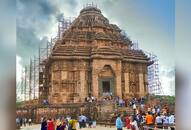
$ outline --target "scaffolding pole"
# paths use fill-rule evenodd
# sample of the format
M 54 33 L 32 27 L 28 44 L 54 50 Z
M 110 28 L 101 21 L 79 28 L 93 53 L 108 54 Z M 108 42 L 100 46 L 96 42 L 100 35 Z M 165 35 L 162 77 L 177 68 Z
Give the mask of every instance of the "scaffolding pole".
M 150 59 L 153 63 L 152 65 L 148 66 L 148 83 L 149 93 L 156 95 L 164 94 L 162 88 L 160 79 L 159 74 L 159 65 L 157 56 L 151 53 L 149 53 L 149 57 Z
M 27 78 L 26 74 L 27 72 L 27 68 L 25 64 L 25 72 L 24 85 L 24 101 L 26 101 L 26 91 L 27 83 L 27 79 L 25 78 Z
M 31 96 L 32 90 L 31 92 L 31 87 L 32 73 L 32 62 L 30 57 L 30 63 L 29 76 L 29 100 L 31 100 Z
M 41 81 L 40 76 L 40 54 L 41 56 L 40 50 L 40 46 L 39 44 L 39 48 L 38 52 L 39 50 L 38 55 L 38 65 L 39 69 L 38 67 L 39 72 L 39 76 L 38 87 L 38 93 L 39 91 L 38 95 L 39 101 L 38 102 L 40 105 L 40 100 L 41 102 L 40 97 L 41 97 L 40 94 L 40 79 Z
M 21 82 L 21 93 L 23 99 L 24 89 L 24 70 L 22 68 L 21 73 L 22 73 Z
M 36 86 L 36 76 L 35 72 L 36 68 L 35 61 L 35 55 L 34 57 L 34 61 L 33 64 L 34 62 L 33 67 L 33 99 L 35 99 L 35 94 L 36 90 L 35 92 Z
M 31 83 L 33 80 L 33 99 L 37 98 L 36 97 L 36 95 L 38 95 L 38 100 L 39 98 L 39 104 L 42 100 L 43 99 L 47 99 L 48 91 L 48 72 L 46 69 L 45 71 L 47 62 L 49 60 L 49 56 L 51 55 L 53 48 L 56 42 L 57 41 L 61 39 L 64 32 L 70 27 L 72 22 L 75 18 L 72 19 L 71 17 L 67 18 L 63 18 L 63 19 L 58 21 L 58 32 L 56 37 L 55 38 L 51 38 L 50 41 L 47 41 L 46 45 L 43 47 L 39 45 L 38 54 L 38 58 L 34 57 L 33 66 L 31 72 L 33 74 L 31 79 Z M 39 93 L 37 94 L 36 90 Z M 37 90 L 37 86 L 38 88 L 38 90 Z M 37 77 L 38 74 L 38 79 Z

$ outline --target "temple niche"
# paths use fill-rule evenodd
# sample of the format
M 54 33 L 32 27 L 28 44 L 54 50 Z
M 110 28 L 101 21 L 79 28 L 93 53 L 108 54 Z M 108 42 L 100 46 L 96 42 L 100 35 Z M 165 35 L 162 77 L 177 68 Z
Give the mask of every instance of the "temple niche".
M 111 94 L 114 96 L 118 96 L 124 99 L 133 96 L 144 96 L 148 94 L 147 82 L 147 66 L 151 64 L 149 59 L 142 50 L 137 50 L 131 49 L 133 44 L 131 40 L 124 35 L 119 27 L 115 24 L 111 24 L 107 18 L 102 15 L 101 10 L 96 7 L 89 6 L 82 9 L 78 17 L 74 20 L 69 28 L 63 33 L 62 38 L 57 41 L 53 48 L 51 55 L 46 62 L 46 66 L 43 73 L 45 78 L 44 85 L 47 91 L 40 91 L 41 97 L 40 99 L 47 99 L 50 104 L 54 104 L 77 103 L 84 102 L 85 98 L 90 94 L 94 96 L 98 99 L 100 99 L 109 94 Z

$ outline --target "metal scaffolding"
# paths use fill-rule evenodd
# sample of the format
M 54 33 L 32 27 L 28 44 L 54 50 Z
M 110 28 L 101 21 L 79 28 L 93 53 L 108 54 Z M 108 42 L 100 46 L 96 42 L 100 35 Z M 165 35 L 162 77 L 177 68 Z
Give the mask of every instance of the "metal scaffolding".
M 64 18 L 60 20 L 59 19 L 58 26 L 58 32 L 56 37 L 51 39 L 50 41 L 47 41 L 46 47 L 39 46 L 39 55 L 38 60 L 39 58 L 38 67 L 39 65 L 38 74 L 39 74 L 38 77 L 39 77 L 38 84 L 39 87 L 38 92 L 39 102 L 40 104 L 48 99 L 48 95 L 49 87 L 50 87 L 48 79 L 49 79 L 49 70 L 44 68 L 48 68 L 48 64 L 47 64 L 50 56 L 52 52 L 54 46 L 56 42 L 56 41 L 61 40 L 64 32 L 71 26 L 72 22 L 75 18 L 70 17 L 68 18 Z
M 140 50 L 138 44 L 138 42 L 134 42 L 131 48 L 131 49 L 136 50 Z
M 159 73 L 159 61 L 156 55 L 151 53 L 147 53 L 147 54 L 151 61 L 153 61 L 153 64 L 149 66 L 148 67 L 148 86 L 149 92 L 150 94 L 159 95 L 164 94 L 163 91 L 161 84 Z
M 69 28 L 72 23 L 72 21 L 76 18 L 72 17 L 65 18 L 67 17 L 64 18 L 58 21 L 58 39 L 62 39 L 63 33 Z
M 152 64 L 147 67 L 148 71 L 148 89 L 150 94 L 152 94 L 159 95 L 164 94 L 163 91 L 161 84 L 159 73 L 159 61 L 156 55 L 155 54 L 144 51 L 145 54 L 149 57 L 151 62 L 153 62 L 153 64 Z M 138 44 L 138 42 L 134 42 L 131 48 L 131 49 L 136 50 L 140 50 Z
M 46 77 L 48 72 L 45 68 L 47 62 L 45 61 L 49 60 L 49 56 L 51 55 L 53 48 L 56 42 L 57 41 L 61 39 L 65 30 L 69 28 L 75 18 L 70 17 L 68 18 L 64 18 L 58 21 L 58 32 L 56 37 L 55 38 L 51 38 L 51 40 L 47 42 L 46 46 L 40 46 L 39 44 L 39 52 L 38 57 L 34 56 L 34 58 L 30 58 L 30 62 L 29 65 L 25 65 L 24 70 L 22 70 L 21 82 L 17 84 L 17 95 L 19 92 L 20 98 L 20 100 L 24 101 L 28 101 L 36 99 L 41 99 L 39 100 L 47 99 L 48 90 L 48 86 L 47 82 L 48 77 Z M 42 93 L 42 92 L 45 92 L 43 96 Z
M 88 3 L 83 5 L 83 8 L 92 7 L 93 7 L 97 8 L 97 4 L 96 4 L 92 2 L 93 3 Z

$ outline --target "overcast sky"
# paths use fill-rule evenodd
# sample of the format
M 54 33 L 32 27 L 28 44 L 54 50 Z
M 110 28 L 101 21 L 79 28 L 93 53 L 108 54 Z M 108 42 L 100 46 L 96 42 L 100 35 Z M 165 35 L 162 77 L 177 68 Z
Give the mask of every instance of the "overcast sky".
M 125 30 L 127 34 L 132 41 L 138 42 L 140 48 L 148 52 L 152 52 L 158 56 L 160 65 L 160 76 L 164 93 L 166 94 L 173 95 L 175 94 L 175 68 L 174 70 L 175 65 L 174 61 L 175 57 L 174 51 L 175 39 L 175 5 L 174 0 L 93 0 L 92 1 L 88 0 L 18 0 L 17 3 L 17 80 L 19 83 L 21 76 L 21 71 L 24 65 L 29 63 L 30 57 L 34 57 L 34 55 L 38 55 L 38 49 L 39 45 L 43 46 L 51 37 L 55 37 L 57 30 L 57 18 L 63 15 L 66 17 L 77 17 L 80 11 L 85 4 L 93 2 L 100 8 L 104 16 L 108 18 L 110 22 L 118 25 L 121 29 Z

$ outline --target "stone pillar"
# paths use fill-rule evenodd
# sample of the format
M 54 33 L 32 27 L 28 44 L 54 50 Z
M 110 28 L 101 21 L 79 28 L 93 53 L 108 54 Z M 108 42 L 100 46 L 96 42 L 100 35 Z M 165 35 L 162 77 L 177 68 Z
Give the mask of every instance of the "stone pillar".
M 129 73 L 124 73 L 125 83 L 125 92 L 123 93 L 128 94 L 129 94 Z
M 121 61 L 119 61 L 116 66 L 116 70 L 117 68 L 116 73 L 116 90 L 115 88 L 116 92 L 116 95 L 120 97 L 121 99 L 122 97 L 122 92 L 121 79 L 121 73 L 122 75 L 121 70 Z
M 144 78 L 145 81 L 144 82 L 148 83 L 148 74 L 145 74 L 145 80 Z M 145 85 L 146 89 L 145 93 L 148 93 L 148 84 L 146 87 Z
M 98 74 L 95 69 L 96 68 L 93 68 L 92 73 L 92 92 L 93 96 L 97 97 L 98 99 L 99 95 L 99 91 L 98 78 Z
M 99 60 L 94 59 L 92 63 L 92 92 L 93 96 L 96 96 L 94 97 L 99 98 L 99 87 L 98 78 L 98 74 L 100 66 L 100 64 Z
M 144 80 L 143 73 L 139 73 L 139 83 L 140 95 L 144 95 L 145 91 L 144 90 Z
M 87 95 L 86 82 L 85 76 L 86 78 L 85 74 L 85 70 L 81 70 L 80 73 L 80 96 L 82 100 L 83 101 Z

